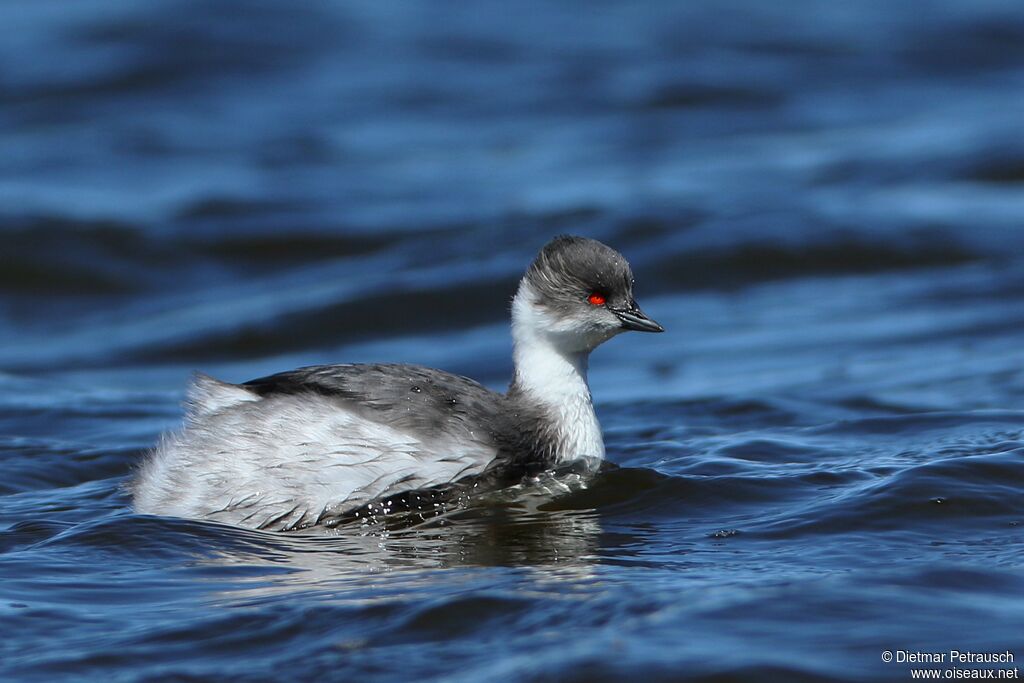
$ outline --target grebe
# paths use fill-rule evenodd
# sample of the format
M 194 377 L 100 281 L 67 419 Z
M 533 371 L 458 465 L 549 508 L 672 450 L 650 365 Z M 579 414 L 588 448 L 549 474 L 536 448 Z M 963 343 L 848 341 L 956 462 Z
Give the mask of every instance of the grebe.
M 302 368 L 234 385 L 197 373 L 188 390 L 185 424 L 179 431 L 165 435 L 141 465 L 131 486 L 137 512 L 211 520 L 254 528 L 286 531 L 322 524 L 334 524 L 378 503 L 385 510 L 394 502 L 407 505 L 414 497 L 442 495 L 473 485 L 494 489 L 578 460 L 599 462 L 606 452 L 587 380 L 588 355 L 600 344 L 623 331 L 663 332 L 663 328 L 644 314 L 634 299 L 632 269 L 621 254 L 598 241 L 563 235 L 544 245 L 520 282 L 511 307 L 515 373 L 506 394 L 496 393 L 469 379 L 434 369 L 404 364 L 326 365 Z

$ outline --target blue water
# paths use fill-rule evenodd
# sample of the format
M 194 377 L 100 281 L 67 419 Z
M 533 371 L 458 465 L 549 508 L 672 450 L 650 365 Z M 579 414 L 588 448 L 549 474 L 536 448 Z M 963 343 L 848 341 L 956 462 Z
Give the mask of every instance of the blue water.
M 1018 1 L 600 3 L 161 2 L 137 0 L 6 0 L 0 7 L 0 442 L 0 680 L 18 680 L 871 681 L 910 681 L 910 664 L 881 661 L 883 650 L 1024 652 L 1024 9 Z M 284 535 L 133 514 L 121 485 L 160 432 L 179 423 L 183 387 L 192 368 L 235 382 L 308 363 L 397 360 L 443 367 L 502 389 L 510 373 L 507 302 L 534 251 L 563 231 L 600 238 L 627 254 L 637 275 L 638 300 L 669 332 L 619 337 L 594 353 L 590 374 L 612 466 L 583 489 L 561 495 L 538 488 L 479 500 L 412 527 L 381 520 L 328 534 Z

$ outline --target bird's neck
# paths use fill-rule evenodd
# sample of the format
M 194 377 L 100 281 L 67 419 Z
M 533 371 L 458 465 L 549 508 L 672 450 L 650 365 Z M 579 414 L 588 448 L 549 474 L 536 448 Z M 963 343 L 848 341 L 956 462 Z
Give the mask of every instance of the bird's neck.
M 556 464 L 562 464 L 582 458 L 603 458 L 605 451 L 600 427 L 594 410 L 587 378 L 589 353 L 571 353 L 560 350 L 543 335 L 537 333 L 529 320 L 522 320 L 522 311 L 516 311 L 514 306 L 513 326 L 514 360 L 515 369 L 510 392 L 540 409 L 544 415 L 549 416 L 556 440 Z

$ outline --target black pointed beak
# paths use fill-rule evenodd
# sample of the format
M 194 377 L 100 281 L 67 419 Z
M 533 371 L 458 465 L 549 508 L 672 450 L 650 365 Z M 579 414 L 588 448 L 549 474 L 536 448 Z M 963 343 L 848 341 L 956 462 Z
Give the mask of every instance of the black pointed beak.
M 664 331 L 664 328 L 658 323 L 647 316 L 639 307 L 635 301 L 631 301 L 629 307 L 624 309 L 609 309 L 619 318 L 622 323 L 622 327 L 627 330 L 659 333 Z

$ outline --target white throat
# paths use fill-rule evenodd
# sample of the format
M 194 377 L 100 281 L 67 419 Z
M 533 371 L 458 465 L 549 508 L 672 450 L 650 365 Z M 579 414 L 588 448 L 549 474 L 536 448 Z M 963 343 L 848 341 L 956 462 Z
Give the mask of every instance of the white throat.
M 558 462 L 562 464 L 583 458 L 603 458 L 605 453 L 601 429 L 594 411 L 587 376 L 589 352 L 569 351 L 558 348 L 556 338 L 544 332 L 551 328 L 545 313 L 532 303 L 533 294 L 524 282 L 513 302 L 512 319 L 512 333 L 514 346 L 515 382 L 528 397 L 547 410 L 555 418 L 559 441 Z

